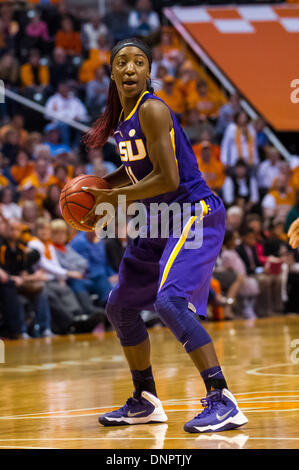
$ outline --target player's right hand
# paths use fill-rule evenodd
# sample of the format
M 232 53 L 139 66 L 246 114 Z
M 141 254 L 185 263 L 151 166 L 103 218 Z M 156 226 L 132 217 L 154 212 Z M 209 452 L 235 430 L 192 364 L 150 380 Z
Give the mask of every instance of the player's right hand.
M 289 243 L 293 249 L 296 249 L 299 245 L 299 216 L 291 225 L 288 232 L 289 242 Z

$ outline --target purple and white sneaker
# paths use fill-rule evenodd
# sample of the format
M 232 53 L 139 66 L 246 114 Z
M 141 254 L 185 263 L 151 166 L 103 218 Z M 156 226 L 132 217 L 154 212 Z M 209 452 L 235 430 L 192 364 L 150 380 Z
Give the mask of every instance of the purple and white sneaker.
M 147 391 L 142 391 L 140 399 L 133 398 L 129 398 L 124 406 L 117 410 L 104 414 L 98 418 L 99 423 L 105 426 L 112 426 L 129 425 L 149 423 L 162 423 L 167 421 L 167 417 L 164 411 L 161 401 L 155 396 Z
M 191 433 L 208 432 L 217 432 L 235 429 L 247 423 L 248 420 L 239 408 L 236 400 L 230 391 L 226 389 L 214 390 L 209 392 L 205 398 L 200 400 L 204 409 L 200 414 L 184 425 L 184 430 Z

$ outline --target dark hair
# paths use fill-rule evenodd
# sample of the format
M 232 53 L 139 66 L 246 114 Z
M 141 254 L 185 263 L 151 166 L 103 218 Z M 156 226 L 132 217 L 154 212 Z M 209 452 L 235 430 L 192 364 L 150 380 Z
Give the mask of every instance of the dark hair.
M 255 213 L 251 213 L 246 216 L 246 223 L 249 225 L 251 222 L 256 221 L 260 222 L 261 223 L 262 221 L 261 216 L 259 214 Z
M 10 191 L 12 199 L 13 202 L 14 196 L 14 192 L 12 188 L 13 187 L 7 186 L 5 186 L 1 188 L 0 193 L 0 201 L 2 204 L 4 196 L 7 191 Z
M 116 55 L 122 48 L 130 46 L 134 46 L 140 48 L 144 53 L 147 57 L 149 63 L 149 67 L 151 71 L 152 58 L 152 54 L 151 49 L 146 42 L 138 38 L 134 37 L 132 38 L 128 38 L 120 41 L 115 44 L 111 51 L 110 62 L 110 66 L 112 67 L 113 60 Z
M 105 144 L 109 137 L 113 135 L 117 127 L 119 118 L 122 108 L 115 82 L 110 79 L 110 82 L 107 99 L 105 110 L 96 121 L 88 132 L 82 137 L 82 142 L 86 145 L 87 149 L 91 149 L 101 147 Z M 149 59 L 149 64 L 151 67 L 151 56 L 150 49 L 142 40 L 135 38 L 131 38 L 118 42 L 111 51 L 111 57 L 114 57 L 121 48 L 122 45 L 127 44 L 135 45 L 143 50 Z M 152 94 L 154 91 L 151 85 L 151 81 L 147 79 L 147 90 Z
M 47 188 L 46 200 L 49 200 L 51 197 L 51 192 L 53 188 L 59 189 L 58 190 L 60 194 L 61 189 L 58 184 L 54 183 L 50 185 Z
M 39 49 L 35 48 L 33 48 L 29 50 L 29 57 L 30 57 L 34 55 L 35 56 L 39 56 L 39 58 L 41 54 L 40 53 Z
M 27 158 L 30 159 L 30 153 L 27 151 L 28 150 L 22 147 L 19 147 L 18 151 L 17 152 L 16 156 L 17 158 L 19 154 L 22 153 L 26 154 Z
M 246 114 L 245 115 L 247 119 L 247 125 L 249 122 L 249 117 L 247 113 L 243 110 L 239 110 L 241 111 L 237 111 L 234 115 L 233 118 L 233 122 L 237 123 L 240 115 L 242 114 Z
M 244 167 L 242 168 L 248 169 L 248 166 L 244 160 L 245 159 L 240 158 L 240 160 L 239 158 L 235 164 L 235 167 Z
M 250 234 L 255 234 L 255 233 L 254 229 L 245 225 L 245 226 L 241 228 L 239 234 L 240 232 L 240 236 L 244 237 Z
M 67 176 L 68 172 L 68 169 L 66 165 L 62 163 L 58 163 L 55 167 L 54 170 L 54 174 L 56 175 L 59 169 L 63 169 L 65 172 Z
M 224 239 L 223 241 L 223 245 L 227 245 L 227 243 L 231 242 L 234 238 L 234 232 L 230 230 L 226 230 L 225 233 Z
M 281 220 L 275 220 L 273 217 L 269 224 L 268 229 L 268 231 L 270 231 L 274 230 L 277 226 L 281 225 L 285 225 L 284 224 Z

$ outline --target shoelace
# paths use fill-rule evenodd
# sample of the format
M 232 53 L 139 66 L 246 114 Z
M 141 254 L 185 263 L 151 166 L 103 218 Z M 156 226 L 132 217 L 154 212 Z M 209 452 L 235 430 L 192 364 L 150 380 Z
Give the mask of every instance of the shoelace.
M 138 402 L 138 400 L 133 397 L 130 397 L 127 401 L 125 405 L 124 406 L 120 408 L 120 410 L 125 411 L 127 411 L 127 408 L 130 407 L 131 407 L 137 404 Z
M 204 417 L 208 415 L 216 409 L 222 404 L 224 403 L 224 402 L 219 395 L 215 395 L 217 396 L 207 397 L 200 400 L 201 404 L 204 409 L 201 413 L 200 413 L 195 417 Z

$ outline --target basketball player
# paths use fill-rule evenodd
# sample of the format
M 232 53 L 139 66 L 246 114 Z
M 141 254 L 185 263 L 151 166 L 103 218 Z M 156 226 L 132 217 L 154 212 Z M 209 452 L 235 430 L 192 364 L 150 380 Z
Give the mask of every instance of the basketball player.
M 291 225 L 288 232 L 289 240 L 289 242 L 292 248 L 294 249 L 298 248 L 299 244 L 299 218 L 297 218 Z
M 200 225 L 197 215 L 190 215 L 179 239 L 171 235 L 167 238 L 137 238 L 127 247 L 119 271 L 119 283 L 111 293 L 107 305 L 107 315 L 117 334 L 130 368 L 135 391 L 122 408 L 99 417 L 99 422 L 105 426 L 113 426 L 167 421 L 167 417 L 158 398 L 150 360 L 150 345 L 147 330 L 138 312 L 153 304 L 163 322 L 172 332 L 190 357 L 205 383 L 207 396 L 201 400 L 204 410 L 184 426 L 185 431 L 193 433 L 223 431 L 236 428 L 247 422 L 228 386 L 218 361 L 211 338 L 196 317 L 205 318 L 210 282 L 213 268 L 224 237 L 225 211 L 220 198 L 213 194 L 201 176 L 191 146 L 173 113 L 163 101 L 155 96 L 150 84 L 151 52 L 145 44 L 135 39 L 128 39 L 118 43 L 111 51 L 111 79 L 106 109 L 84 140 L 89 148 L 102 146 L 110 135 L 114 135 L 119 148 L 123 165 L 116 171 L 105 178 L 112 189 L 100 190 L 82 187 L 95 196 L 96 204 L 82 221 L 95 225 L 95 206 L 106 201 L 116 206 L 118 195 L 125 195 L 128 202 L 139 200 L 149 208 L 150 202 L 183 203 L 200 203 L 202 208 L 203 240 L 201 248 L 185 249 L 188 233 L 195 233 Z

